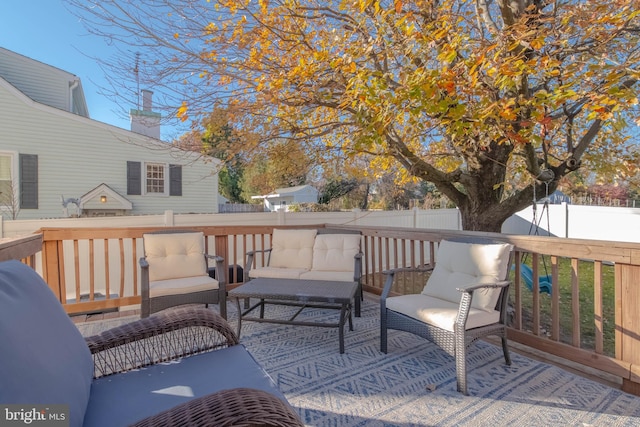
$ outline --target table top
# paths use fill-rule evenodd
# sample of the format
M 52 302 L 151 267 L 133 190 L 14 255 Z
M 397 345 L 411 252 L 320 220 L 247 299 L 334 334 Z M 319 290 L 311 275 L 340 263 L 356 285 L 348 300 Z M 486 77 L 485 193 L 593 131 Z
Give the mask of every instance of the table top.
M 236 298 L 258 298 L 282 300 L 323 302 L 338 303 L 348 303 L 353 299 L 357 290 L 357 282 L 348 282 L 317 280 L 260 278 L 256 278 L 229 291 L 229 297 Z

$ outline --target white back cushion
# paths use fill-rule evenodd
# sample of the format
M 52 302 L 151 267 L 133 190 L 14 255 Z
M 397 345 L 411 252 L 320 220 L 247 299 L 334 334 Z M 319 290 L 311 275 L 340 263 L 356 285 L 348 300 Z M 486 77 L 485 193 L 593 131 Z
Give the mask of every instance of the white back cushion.
M 269 265 L 271 267 L 276 267 L 306 269 L 310 269 L 312 262 L 312 252 L 317 230 L 313 229 L 294 229 L 290 230 L 274 229 L 272 237 L 272 248 Z
M 360 235 L 356 234 L 318 234 L 315 239 L 315 243 L 313 249 L 313 255 L 312 270 L 323 271 L 337 271 L 354 272 L 354 258 L 360 249 Z
M 474 284 L 491 283 L 504 280 L 506 277 L 512 245 L 504 243 L 488 244 L 465 243 L 442 240 L 438 248 L 436 265 L 423 290 L 422 294 L 456 303 L 460 302 L 461 294 L 456 288 L 466 287 Z M 472 307 L 488 311 L 494 311 L 501 289 L 480 290 L 473 292 Z
M 204 234 L 200 232 L 191 232 L 187 233 L 143 234 L 145 255 L 146 259 L 149 264 L 149 270 L 150 282 L 184 277 L 189 277 L 206 275 L 206 262 L 204 256 Z

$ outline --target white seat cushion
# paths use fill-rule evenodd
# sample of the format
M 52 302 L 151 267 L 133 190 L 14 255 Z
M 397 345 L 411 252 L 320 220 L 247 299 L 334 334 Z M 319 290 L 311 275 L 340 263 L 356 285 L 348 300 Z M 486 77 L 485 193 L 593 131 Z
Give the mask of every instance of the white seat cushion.
M 354 266 L 354 257 L 360 250 L 360 235 L 354 234 L 320 234 L 316 236 L 313 248 L 313 258 L 311 271 L 337 271 L 350 272 L 353 280 Z
M 204 234 L 200 232 L 190 232 L 186 233 L 143 234 L 145 257 L 149 265 L 149 278 L 150 282 L 179 278 L 197 276 L 203 276 L 207 271 L 206 261 L 204 255 Z
M 251 269 L 249 272 L 249 278 L 268 278 L 291 279 L 298 279 L 302 273 L 309 271 L 305 269 L 287 268 L 273 267 L 258 267 L 260 268 Z
M 156 297 L 169 295 L 186 294 L 196 292 L 219 289 L 219 282 L 216 280 L 208 276 L 193 276 L 183 278 L 154 281 L 149 283 L 149 289 L 150 297 Z
M 386 299 L 386 305 L 388 309 L 402 314 L 448 331 L 454 332 L 454 326 L 458 313 L 459 303 L 454 303 L 425 295 L 418 294 L 391 297 Z M 474 308 L 470 308 L 469 314 L 465 329 L 470 329 L 498 322 L 500 314 L 497 310 L 487 311 Z
M 329 281 L 350 282 L 354 282 L 354 275 L 353 268 L 349 271 L 319 271 L 313 270 L 305 272 L 300 275 L 300 279 L 311 280 L 325 280 Z
M 423 294 L 458 304 L 460 300 L 461 294 L 456 288 L 468 287 L 475 284 L 490 283 L 506 280 L 510 254 L 513 246 L 509 244 L 482 244 L 455 242 L 442 240 L 438 248 L 436 264 L 421 294 Z M 473 295 L 472 307 L 487 311 L 494 311 L 501 289 L 496 288 L 475 291 Z
M 317 230 L 313 229 L 286 230 L 280 229 L 274 229 L 272 238 L 270 259 L 269 264 L 270 267 L 275 267 L 310 270 L 312 263 L 312 253 Z

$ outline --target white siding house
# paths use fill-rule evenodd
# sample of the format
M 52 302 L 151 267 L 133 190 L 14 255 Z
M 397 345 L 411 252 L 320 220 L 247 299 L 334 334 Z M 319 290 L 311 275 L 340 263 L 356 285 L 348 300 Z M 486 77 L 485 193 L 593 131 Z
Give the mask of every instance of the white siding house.
M 291 204 L 304 203 L 317 203 L 319 194 L 318 190 L 309 185 L 298 186 L 285 188 L 279 188 L 266 195 L 252 196 L 252 199 L 263 199 L 264 205 L 266 211 L 288 211 L 288 209 Z
M 197 153 L 182 150 L 159 140 L 90 119 L 79 78 L 69 73 L 0 48 L 0 215 L 22 219 L 55 218 L 78 214 L 83 210 L 85 215 L 160 214 L 168 210 L 178 213 L 218 213 L 218 160 L 204 157 Z

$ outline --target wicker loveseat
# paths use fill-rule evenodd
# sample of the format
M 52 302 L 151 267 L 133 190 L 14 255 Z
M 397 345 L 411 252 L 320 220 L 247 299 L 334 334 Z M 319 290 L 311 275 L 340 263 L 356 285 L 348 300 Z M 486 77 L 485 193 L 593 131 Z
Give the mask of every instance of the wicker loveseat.
M 319 229 L 274 229 L 271 240 L 271 249 L 248 251 L 244 273 L 244 281 L 256 278 L 294 279 L 313 280 L 324 280 L 342 282 L 356 282 L 358 286 L 355 308 L 356 316 L 360 316 L 360 301 L 362 297 L 362 288 L 360 282 L 362 270 L 361 236 L 359 232 L 346 230 L 321 228 Z M 267 255 L 261 259 L 265 262 L 258 264 L 260 253 Z
M 241 344 L 225 320 L 213 311 L 200 307 L 184 307 L 159 313 L 84 339 L 44 281 L 34 270 L 18 261 L 7 261 L 0 263 L 0 372 L 0 403 L 17 405 L 11 409 L 24 413 L 48 410 L 51 405 L 64 405 L 70 426 L 179 425 L 205 425 L 218 426 L 237 425 L 302 426 L 301 422 L 273 381 Z

